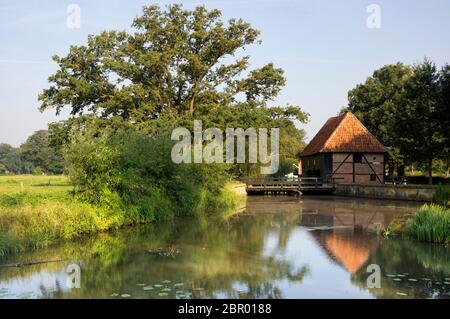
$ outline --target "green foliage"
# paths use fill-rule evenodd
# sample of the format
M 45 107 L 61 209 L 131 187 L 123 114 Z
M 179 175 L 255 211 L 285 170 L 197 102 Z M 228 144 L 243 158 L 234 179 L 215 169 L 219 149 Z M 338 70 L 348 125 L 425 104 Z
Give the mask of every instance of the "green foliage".
M 396 165 L 401 176 L 404 172 L 404 166 L 409 163 L 426 163 L 430 183 L 432 184 L 433 160 L 438 159 L 448 162 L 449 156 L 449 145 L 450 83 L 450 67 L 446 64 L 439 72 L 432 61 L 425 59 L 424 61 L 413 66 L 407 66 L 400 63 L 385 66 L 378 70 L 363 84 L 359 85 L 349 92 L 349 105 L 347 109 L 353 112 L 384 145 L 391 147 L 388 164 L 391 176 Z
M 227 22 L 222 21 L 220 10 L 208 10 L 203 6 L 199 6 L 192 10 L 183 9 L 182 4 L 168 5 L 164 11 L 157 5 L 144 6 L 142 15 L 136 18 L 132 23 L 133 33 L 110 31 L 89 37 L 87 46 L 71 46 L 69 54 L 65 57 L 54 56 L 54 60 L 59 66 L 59 70 L 48 79 L 54 84 L 40 95 L 41 109 L 56 108 L 57 112 L 67 105 L 72 106 L 71 114 L 77 115 L 89 112 L 99 114 L 103 117 L 114 115 L 137 122 L 143 122 L 160 117 L 162 113 L 170 112 L 176 114 L 194 114 L 197 105 L 210 103 L 226 105 L 240 93 L 246 94 L 249 100 L 261 99 L 268 100 L 277 95 L 285 81 L 282 70 L 274 68 L 270 63 L 258 70 L 254 70 L 244 79 L 241 74 L 248 69 L 249 56 L 241 57 L 233 61 L 233 57 L 248 46 L 257 43 L 259 32 L 240 19 L 231 19 Z
M 386 227 L 382 230 L 382 234 L 385 238 L 389 238 L 397 235 L 404 234 L 406 226 L 406 222 L 404 218 L 395 218 Z
M 58 174 L 62 173 L 63 163 L 62 153 L 50 145 L 49 131 L 44 130 L 40 130 L 31 135 L 24 144 L 20 146 L 21 158 L 23 162 L 31 163 L 34 168 L 33 172 L 39 168 L 42 172 L 46 172 L 54 174 Z
M 6 170 L 4 170 L 5 174 L 6 172 L 15 173 L 20 173 L 25 170 L 24 163 L 23 164 L 20 157 L 20 153 L 19 149 L 17 149 L 8 144 L 0 144 L 0 164 L 4 166 Z
M 44 173 L 44 172 L 40 166 L 36 166 L 38 167 L 35 167 L 33 171 L 33 175 L 43 175 Z
M 450 207 L 450 185 L 440 185 L 436 188 L 436 192 L 433 198 L 433 202 L 438 204 L 444 206 Z
M 0 163 L 0 175 L 6 175 L 8 173 L 8 169 L 7 168 L 4 164 Z
M 409 225 L 409 233 L 415 238 L 422 241 L 441 243 L 450 243 L 450 210 L 445 208 L 445 207 L 434 204 L 426 204 L 421 207 L 413 217 Z
M 395 137 L 394 139 L 399 148 L 401 153 L 408 157 L 409 160 L 423 161 L 428 163 L 429 175 L 431 185 L 432 167 L 432 160 L 442 154 L 443 144 L 441 114 L 439 107 L 439 77 L 435 64 L 426 59 L 420 64 L 413 66 L 413 72 L 410 78 L 406 82 L 404 88 L 404 93 L 399 101 L 399 110 L 393 113 L 390 123 L 391 129 Z
M 88 45 L 71 47 L 67 57 L 53 57 L 60 67 L 49 79 L 51 86 L 43 91 L 39 98 L 42 102 L 40 110 L 55 108 L 58 114 L 63 107 L 70 107 L 74 117 L 65 122 L 50 125 L 52 143 L 60 146 L 68 143 L 71 127 L 90 118 L 100 118 L 108 121 L 97 121 L 100 126 L 106 122 L 120 123 L 119 119 L 133 126 L 134 130 L 152 134 L 179 126 L 191 127 L 194 119 L 204 121 L 204 127 L 216 127 L 223 130 L 227 127 L 263 127 L 267 128 L 278 127 L 284 129 L 281 156 L 283 172 L 292 172 L 294 160 L 303 146 L 304 131 L 296 128 L 293 121 L 307 122 L 308 115 L 297 106 L 267 106 L 267 102 L 277 96 L 285 83 L 284 72 L 270 63 L 256 70 L 249 70 L 249 56 L 239 57 L 241 52 L 249 46 L 258 42 L 259 31 L 240 19 L 232 19 L 227 22 L 222 21 L 220 10 L 207 10 L 203 5 L 188 11 L 180 5 L 168 5 L 164 11 L 157 5 L 143 7 L 143 13 L 133 21 L 134 33 L 111 31 L 88 37 Z M 249 174 L 257 169 L 252 165 L 237 165 L 233 171 L 238 175 Z
M 366 80 L 365 83 L 357 85 L 356 87 L 348 92 L 348 97 L 349 105 L 342 111 L 350 111 L 355 114 L 368 129 L 373 134 L 378 138 L 383 145 L 394 147 L 390 151 L 390 156 L 388 164 L 392 175 L 394 167 L 401 167 L 405 164 L 403 156 L 394 141 L 396 136 L 392 134 L 392 129 L 389 125 L 390 118 L 399 106 L 399 102 L 402 98 L 404 90 L 405 83 L 412 73 L 411 67 L 405 65 L 401 63 L 393 65 L 387 65 L 379 69 L 374 71 L 373 75 Z
M 174 143 L 166 133 L 157 133 L 150 135 L 127 128 L 115 129 L 109 128 L 99 129 L 95 126 L 86 128 L 86 132 L 80 133 L 79 128 L 75 131 L 67 148 L 65 154 L 68 165 L 68 173 L 77 191 L 85 200 L 98 205 L 108 204 L 111 199 L 137 220 L 148 221 L 159 219 L 169 218 L 175 215 L 188 215 L 204 208 L 202 198 L 207 197 L 213 200 L 219 197 L 221 188 L 229 178 L 226 165 L 184 164 L 175 164 L 171 159 L 171 150 Z
M 0 144 L 0 165 L 2 165 L 6 168 L 6 172 L 17 174 L 27 174 L 31 173 L 36 174 L 48 173 L 53 174 L 61 174 L 63 170 L 63 159 L 61 150 L 50 144 L 50 135 L 48 131 L 44 130 L 40 130 L 32 134 L 19 148 L 15 148 L 7 144 Z
M 150 217 L 165 219 L 169 218 L 174 207 L 168 201 L 164 206 L 162 195 L 159 189 L 155 187 L 140 202 L 137 197 L 133 205 L 124 206 L 124 201 L 115 193 L 105 190 L 101 196 L 101 202 L 96 204 L 87 202 L 83 197 L 73 195 L 72 191 L 73 187 L 66 176 L 43 176 L 17 175 L 0 177 L 0 256 L 9 253 L 44 247 L 61 240 L 69 240 L 81 235 L 117 229 L 123 226 L 133 224 L 151 221 Z M 208 211 L 216 212 L 229 209 L 233 210 L 242 200 L 239 196 L 225 188 L 219 191 L 218 196 L 212 196 L 203 190 L 205 195 L 202 200 L 211 207 Z

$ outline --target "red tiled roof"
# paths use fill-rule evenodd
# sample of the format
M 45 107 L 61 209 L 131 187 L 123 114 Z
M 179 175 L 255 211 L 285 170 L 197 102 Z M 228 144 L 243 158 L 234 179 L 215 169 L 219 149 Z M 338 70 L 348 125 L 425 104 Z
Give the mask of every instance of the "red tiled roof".
M 346 114 L 329 118 L 322 128 L 318 132 L 300 155 L 301 157 L 306 156 L 313 155 L 317 153 L 342 152 L 358 152 L 381 153 L 387 152 L 387 150 L 367 129 L 351 112 L 347 112 Z

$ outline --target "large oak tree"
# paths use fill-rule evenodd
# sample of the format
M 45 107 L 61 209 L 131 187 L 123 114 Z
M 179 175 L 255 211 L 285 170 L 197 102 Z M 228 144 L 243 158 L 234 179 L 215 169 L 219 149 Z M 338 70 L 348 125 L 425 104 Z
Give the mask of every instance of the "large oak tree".
M 162 114 L 168 112 L 179 114 L 185 113 L 194 114 L 198 104 L 217 104 L 226 105 L 234 100 L 239 93 L 244 94 L 248 100 L 259 100 L 263 102 L 276 96 L 285 82 L 282 70 L 275 67 L 270 63 L 243 76 L 249 65 L 249 56 L 235 57 L 248 46 L 258 42 L 258 31 L 242 20 L 232 19 L 226 23 L 222 21 L 220 10 L 207 10 L 202 5 L 192 10 L 186 10 L 180 5 L 169 5 L 165 11 L 155 4 L 143 8 L 143 14 L 135 19 L 132 25 L 136 29 L 134 33 L 111 31 L 89 36 L 87 45 L 72 46 L 67 56 L 61 57 L 56 55 L 52 58 L 60 67 L 49 79 L 52 85 L 40 95 L 41 109 L 56 108 L 57 112 L 66 106 L 70 106 L 72 115 L 91 113 L 104 117 L 115 115 L 137 122 L 157 118 Z

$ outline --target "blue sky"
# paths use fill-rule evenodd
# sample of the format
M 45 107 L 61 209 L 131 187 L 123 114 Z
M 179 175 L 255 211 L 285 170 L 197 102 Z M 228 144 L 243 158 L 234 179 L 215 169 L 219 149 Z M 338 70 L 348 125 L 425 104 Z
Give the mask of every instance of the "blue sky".
M 328 117 L 335 115 L 341 107 L 347 103 L 347 92 L 357 84 L 363 82 L 376 68 L 399 61 L 410 64 L 420 61 L 426 56 L 434 60 L 439 67 L 450 60 L 450 0 L 413 1 L 399 0 L 328 0 L 281 0 L 277 1 L 261 0 L 239 0 L 211 1 L 182 1 L 185 7 L 190 8 L 203 4 L 210 8 L 221 9 L 225 19 L 233 17 L 243 18 L 261 31 L 262 44 L 249 48 L 246 53 L 252 56 L 252 67 L 259 67 L 271 61 L 285 70 L 287 85 L 274 104 L 297 104 L 312 115 L 310 122 L 304 126 L 310 140 Z M 54 0 L 0 0 L 0 141 L 19 146 L 35 130 L 46 128 L 48 122 L 65 118 L 55 116 L 53 111 L 39 112 L 37 96 L 47 85 L 47 78 L 57 69 L 51 58 L 52 54 L 66 55 L 71 44 L 84 44 L 88 35 L 111 29 L 130 29 L 131 21 L 140 13 L 141 7 L 155 1 L 125 0 L 58 1 Z M 66 26 L 67 6 L 73 2 L 81 7 L 81 29 L 71 29 Z M 381 8 L 381 29 L 371 29 L 367 27 L 367 6 L 375 3 Z M 157 1 L 162 5 L 178 1 Z

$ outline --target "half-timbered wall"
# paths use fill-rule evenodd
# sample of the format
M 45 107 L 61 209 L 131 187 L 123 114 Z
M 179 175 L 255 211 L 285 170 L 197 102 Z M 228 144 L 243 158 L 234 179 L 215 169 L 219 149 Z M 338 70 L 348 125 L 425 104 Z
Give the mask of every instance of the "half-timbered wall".
M 333 176 L 336 180 L 337 183 L 370 183 L 377 184 L 384 183 L 384 154 L 380 153 L 333 153 Z

